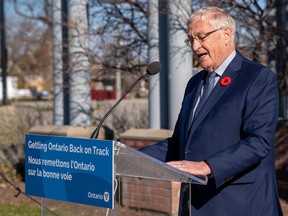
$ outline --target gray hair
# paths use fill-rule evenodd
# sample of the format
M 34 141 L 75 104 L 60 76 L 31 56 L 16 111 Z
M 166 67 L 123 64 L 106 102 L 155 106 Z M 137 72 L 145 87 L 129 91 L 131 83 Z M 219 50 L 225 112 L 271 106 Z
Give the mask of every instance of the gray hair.
M 192 13 L 192 14 L 187 22 L 187 26 L 188 26 L 197 18 L 201 19 L 199 20 L 203 20 L 207 19 L 208 23 L 213 27 L 216 29 L 217 28 L 224 28 L 229 27 L 232 31 L 232 40 L 235 42 L 236 26 L 235 21 L 232 16 L 230 16 L 227 12 L 220 8 L 213 6 L 206 6 Z

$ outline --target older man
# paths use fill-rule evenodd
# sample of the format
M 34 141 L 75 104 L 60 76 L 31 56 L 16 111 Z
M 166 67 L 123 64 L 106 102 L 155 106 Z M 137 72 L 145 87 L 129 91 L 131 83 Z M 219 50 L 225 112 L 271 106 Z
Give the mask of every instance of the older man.
M 194 12 L 188 21 L 188 38 L 185 42 L 192 48 L 194 56 L 199 62 L 203 70 L 190 79 L 186 89 L 181 110 L 172 137 L 140 150 L 145 153 L 166 162 L 172 166 L 194 175 L 206 175 L 210 177 L 207 186 L 197 185 L 191 185 L 191 194 L 186 184 L 182 184 L 181 191 L 179 215 L 208 216 L 277 216 L 282 214 L 277 192 L 274 165 L 274 137 L 277 124 L 278 110 L 278 94 L 276 78 L 271 70 L 260 64 L 251 61 L 243 57 L 235 48 L 235 21 L 230 15 L 220 8 L 209 6 Z

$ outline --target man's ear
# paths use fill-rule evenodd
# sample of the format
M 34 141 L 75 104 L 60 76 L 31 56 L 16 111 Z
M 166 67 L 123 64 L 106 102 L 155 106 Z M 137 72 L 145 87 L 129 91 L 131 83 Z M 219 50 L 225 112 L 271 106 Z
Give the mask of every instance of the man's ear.
M 224 36 L 225 44 L 227 44 L 231 42 L 232 38 L 232 32 L 231 28 L 227 27 L 226 27 L 223 32 Z

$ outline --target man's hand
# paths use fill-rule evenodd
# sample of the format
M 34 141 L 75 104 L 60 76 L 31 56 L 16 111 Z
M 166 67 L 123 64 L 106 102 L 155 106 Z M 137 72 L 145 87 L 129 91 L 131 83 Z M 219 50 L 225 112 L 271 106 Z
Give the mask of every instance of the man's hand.
M 187 161 L 188 160 L 184 160 L 180 161 L 171 161 L 166 163 L 180 170 L 188 173 L 192 175 L 199 176 L 206 176 L 210 175 L 212 171 L 211 170 L 207 163 L 203 161 L 199 162 Z

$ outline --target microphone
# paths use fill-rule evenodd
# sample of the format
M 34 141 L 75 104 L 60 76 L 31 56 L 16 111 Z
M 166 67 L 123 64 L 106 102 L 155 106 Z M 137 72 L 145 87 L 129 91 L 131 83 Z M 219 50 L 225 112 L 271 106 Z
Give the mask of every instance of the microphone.
M 92 133 L 90 138 L 93 139 L 97 139 L 101 127 L 106 119 L 114 110 L 117 106 L 126 96 L 134 87 L 137 83 L 143 79 L 147 79 L 150 75 L 154 75 L 160 72 L 162 66 L 160 62 L 156 61 L 149 64 L 146 70 L 146 74 L 143 75 L 136 80 L 125 92 L 121 97 L 108 111 L 100 121 L 96 129 Z

